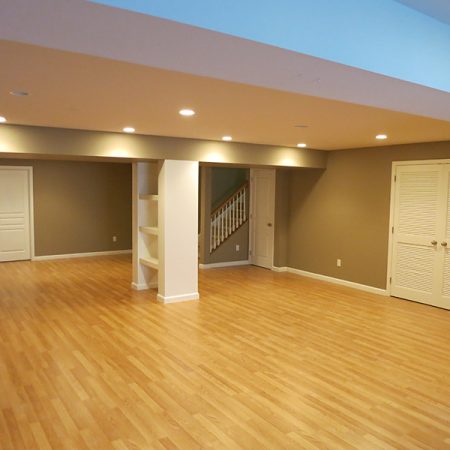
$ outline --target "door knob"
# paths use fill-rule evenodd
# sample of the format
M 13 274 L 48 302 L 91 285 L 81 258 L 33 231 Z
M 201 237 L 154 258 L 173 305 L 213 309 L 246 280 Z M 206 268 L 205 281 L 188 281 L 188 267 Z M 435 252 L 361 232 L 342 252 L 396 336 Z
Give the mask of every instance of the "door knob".
M 435 244 L 436 246 L 438 242 L 436 240 L 432 240 L 434 241 L 431 241 L 431 245 L 435 246 Z
M 269 227 L 272 227 L 272 223 L 267 223 L 268 228 Z
M 440 244 L 442 245 L 440 246 L 447 247 L 448 243 L 447 245 L 447 241 L 446 243 L 445 241 Z

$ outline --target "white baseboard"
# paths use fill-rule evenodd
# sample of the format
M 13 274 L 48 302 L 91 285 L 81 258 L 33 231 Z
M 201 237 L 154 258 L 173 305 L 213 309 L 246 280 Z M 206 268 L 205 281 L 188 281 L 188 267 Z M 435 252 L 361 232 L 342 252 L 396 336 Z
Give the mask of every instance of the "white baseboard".
M 168 304 L 169 303 L 175 303 L 188 301 L 199 300 L 199 295 L 198 291 L 193 293 L 180 295 L 172 296 L 163 296 L 159 294 L 157 296 L 157 300 L 162 303 Z
M 271 270 L 275 272 L 288 272 L 289 267 L 280 267 L 272 266 Z
M 218 263 L 204 264 L 199 264 L 199 268 L 202 269 L 218 268 L 227 267 L 238 266 L 247 265 L 251 264 L 249 260 L 242 260 L 240 261 L 222 262 Z
M 385 296 L 389 296 L 387 289 L 382 289 L 353 282 L 345 280 L 319 274 L 309 272 L 301 270 L 288 267 L 287 272 L 311 278 L 319 280 L 352 288 L 371 293 Z
M 114 251 L 110 251 L 96 252 L 85 253 L 67 254 L 53 255 L 35 256 L 31 259 L 34 261 L 41 261 L 52 260 L 65 259 L 82 258 L 87 257 L 106 256 L 119 255 L 124 254 L 128 254 L 132 253 L 132 250 L 118 250 Z
M 132 282 L 131 285 L 132 289 L 133 289 L 138 291 L 151 289 L 159 287 L 157 282 L 149 283 L 136 283 Z

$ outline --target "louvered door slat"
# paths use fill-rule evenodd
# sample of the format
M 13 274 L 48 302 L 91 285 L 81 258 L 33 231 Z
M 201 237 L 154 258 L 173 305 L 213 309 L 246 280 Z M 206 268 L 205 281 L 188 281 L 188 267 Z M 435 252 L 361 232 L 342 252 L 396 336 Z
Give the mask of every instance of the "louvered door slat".
M 437 230 L 438 205 L 439 195 L 438 195 L 440 172 L 439 168 L 425 172 L 417 171 L 402 173 L 398 175 L 399 189 L 399 218 L 398 233 L 420 236 L 424 236 L 434 235 Z
M 438 260 L 438 247 L 431 242 L 437 239 L 441 223 L 443 166 L 436 164 L 416 165 L 401 166 L 397 168 L 397 180 L 395 194 L 394 235 L 393 250 L 391 295 L 430 304 L 435 304 L 436 298 L 436 288 L 439 275 Z

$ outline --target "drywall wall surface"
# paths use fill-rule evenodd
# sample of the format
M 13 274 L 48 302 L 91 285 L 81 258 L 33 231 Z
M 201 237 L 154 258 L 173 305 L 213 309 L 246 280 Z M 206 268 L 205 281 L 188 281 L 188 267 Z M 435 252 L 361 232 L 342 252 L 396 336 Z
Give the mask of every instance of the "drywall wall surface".
M 35 255 L 40 256 L 122 250 L 131 250 L 131 165 L 110 163 L 0 159 L 0 165 L 20 165 L 33 167 L 34 206 L 35 244 Z M 113 236 L 117 236 L 117 241 L 113 243 Z
M 330 152 L 327 170 L 295 170 L 290 172 L 289 189 L 288 266 L 298 269 L 338 278 L 379 288 L 386 288 L 388 253 L 391 176 L 392 162 L 405 160 L 450 159 L 450 141 L 438 143 L 416 144 L 365 149 L 359 149 Z M 337 258 L 342 260 L 342 267 L 336 267 Z
M 214 251 L 206 256 L 206 264 L 224 262 L 243 261 L 248 260 L 249 250 L 249 220 L 244 225 L 235 232 Z M 235 247 L 238 245 L 238 249 Z
M 222 202 L 238 188 L 248 180 L 249 176 L 249 169 L 226 167 L 228 168 L 212 167 L 211 180 L 212 185 L 211 188 L 211 207 L 214 209 L 219 206 L 221 202 Z
M 170 159 L 175 160 L 188 160 L 206 163 L 215 163 L 249 165 L 257 165 L 322 168 L 326 167 L 327 152 L 317 150 L 228 142 L 128 134 L 55 128 L 38 127 L 2 124 L 0 128 L 0 156 L 18 158 L 24 157 L 31 158 L 82 159 L 93 158 L 123 162 Z
M 276 169 L 276 175 L 275 198 L 275 210 L 274 233 L 274 267 L 283 267 L 287 266 L 288 246 L 289 214 L 289 188 L 290 170 L 286 169 Z

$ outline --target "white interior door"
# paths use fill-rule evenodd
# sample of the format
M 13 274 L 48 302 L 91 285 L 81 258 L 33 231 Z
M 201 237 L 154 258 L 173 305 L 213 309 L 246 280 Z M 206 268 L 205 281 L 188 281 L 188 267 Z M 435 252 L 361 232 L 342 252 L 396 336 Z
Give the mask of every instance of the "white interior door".
M 22 260 L 26 260 L 31 258 L 31 237 L 30 214 L 30 180 L 31 168 L 0 166 L 0 262 Z
M 442 274 L 442 280 L 440 285 L 441 299 L 441 306 L 447 309 L 450 309 L 450 239 L 450 165 L 446 165 L 444 171 L 444 192 L 443 201 L 445 205 L 445 223 L 443 237 L 438 244 L 441 248 L 442 262 L 443 269 Z
M 252 264 L 267 268 L 273 268 L 274 240 L 274 217 L 275 195 L 275 169 L 251 169 L 251 215 L 250 219 L 251 239 L 251 251 L 250 260 Z
M 446 289 L 450 290 L 448 275 L 444 275 L 444 256 L 450 267 L 448 252 L 444 246 L 447 222 L 448 198 L 448 166 L 443 164 L 402 165 L 396 168 L 396 177 L 394 203 L 394 224 L 391 275 L 391 294 L 395 296 L 441 307 L 449 307 L 445 303 L 442 293 Z M 448 287 L 443 287 L 444 277 L 446 281 Z

